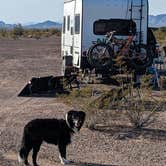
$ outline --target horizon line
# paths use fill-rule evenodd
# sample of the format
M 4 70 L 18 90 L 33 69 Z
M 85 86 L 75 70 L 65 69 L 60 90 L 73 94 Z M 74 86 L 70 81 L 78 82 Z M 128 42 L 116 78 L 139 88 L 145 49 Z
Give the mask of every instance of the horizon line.
M 48 20 L 46 18 L 45 20 L 35 21 L 21 21 L 17 22 L 19 21 L 13 22 L 9 22 L 4 20 L 0 20 L 1 23 L 1 21 L 4 22 L 6 24 L 18 24 L 27 25 L 31 25 L 41 23 L 48 21 L 59 23 L 62 24 L 63 21 L 62 20 L 60 21 L 48 19 Z M 156 14 L 151 14 L 150 12 L 149 16 L 152 15 L 150 16 L 155 16 L 166 15 L 166 13 Z

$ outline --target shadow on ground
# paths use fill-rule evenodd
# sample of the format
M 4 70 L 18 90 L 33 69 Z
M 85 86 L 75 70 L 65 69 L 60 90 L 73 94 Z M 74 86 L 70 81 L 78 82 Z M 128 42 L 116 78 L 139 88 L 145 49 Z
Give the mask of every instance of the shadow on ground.
M 104 126 L 96 127 L 94 130 L 105 133 L 109 134 L 115 138 L 116 139 L 122 139 L 120 140 L 127 139 L 135 139 L 141 136 L 142 137 L 145 139 L 157 140 L 164 141 L 166 140 L 166 130 L 157 129 L 145 128 L 139 129 L 135 129 L 129 126 L 122 126 L 118 125 L 120 126 Z
M 90 163 L 88 163 L 84 162 L 86 163 L 82 162 L 75 162 L 71 165 L 76 166 L 118 166 L 118 165 L 104 164 Z

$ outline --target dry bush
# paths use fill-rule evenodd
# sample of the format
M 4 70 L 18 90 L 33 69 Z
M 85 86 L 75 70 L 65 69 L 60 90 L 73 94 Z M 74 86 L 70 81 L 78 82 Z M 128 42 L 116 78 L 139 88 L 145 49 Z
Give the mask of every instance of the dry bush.
M 147 102 L 144 98 L 143 100 L 142 95 L 138 94 L 137 95 L 137 90 L 133 90 L 134 95 L 131 95 L 131 93 L 126 94 L 127 90 L 119 96 L 118 94 L 113 96 L 112 100 L 110 100 L 110 94 L 104 95 L 103 95 L 96 100 L 95 101 L 96 104 L 94 104 L 94 100 L 90 105 L 93 110 L 96 106 L 95 112 L 94 110 L 92 115 L 91 113 L 89 124 L 91 126 L 95 126 L 95 124 L 100 122 L 101 123 L 105 124 L 111 122 L 109 121 L 118 120 L 122 120 L 122 115 L 125 121 L 126 119 L 126 123 L 130 122 L 134 128 L 139 128 L 147 126 L 155 120 L 156 112 L 160 110 L 162 105 L 154 103 L 154 101 L 150 102 Z M 129 120 L 127 122 L 126 118 L 127 119 Z M 101 119 L 105 118 L 104 119 L 104 120 Z M 100 120 L 98 119 L 101 118 Z
M 115 102 L 120 99 L 121 99 L 122 95 L 122 89 L 120 88 L 114 88 L 109 91 L 105 92 L 101 95 L 101 96 L 97 98 L 91 103 L 90 102 L 90 106 L 92 106 L 96 108 L 97 109 L 107 109 L 109 108 L 111 103 Z
M 159 30 L 154 31 L 154 34 L 157 39 L 157 41 L 158 41 L 160 45 L 166 45 L 166 27 L 162 27 L 158 29 Z
M 148 102 L 151 92 L 150 90 L 146 90 L 146 93 L 146 97 L 145 94 L 144 96 L 145 92 L 144 93 L 141 91 L 145 91 L 145 89 L 133 89 L 129 91 L 132 92 L 127 96 L 125 98 L 125 102 L 121 105 L 124 109 L 126 113 L 126 116 L 134 128 L 141 128 L 149 125 L 153 122 L 154 122 L 156 116 L 156 112 L 161 110 L 161 102 L 155 101 L 152 97 L 150 102 L 149 100 Z
M 87 115 L 86 118 L 86 126 L 91 129 L 97 128 L 96 125 L 107 125 L 111 126 L 118 123 L 120 124 L 127 125 L 127 126 L 131 124 L 134 128 L 140 128 L 148 125 L 155 120 L 156 114 L 157 111 L 161 110 L 161 105 L 159 101 L 155 101 L 151 96 L 152 90 L 147 88 L 147 85 L 143 84 L 143 88 L 139 89 L 134 89 L 132 81 L 127 84 L 122 87 L 116 87 L 108 86 L 106 91 L 101 84 L 98 90 L 95 85 L 88 85 L 79 89 L 73 89 L 70 94 L 66 95 L 60 97 L 64 102 L 72 107 L 76 108 L 76 109 L 85 111 Z M 147 82 L 147 80 L 144 81 Z
M 5 29 L 0 29 L 0 38 L 7 38 L 8 36 L 8 31 Z
M 152 92 L 150 89 L 133 89 L 130 85 L 126 88 L 121 88 L 113 89 L 109 91 L 104 93 L 99 97 L 92 101 L 88 106 L 88 108 L 92 110 L 90 111 L 89 112 L 89 120 L 88 124 L 91 128 L 95 128 L 96 123 L 101 123 L 104 125 L 114 122 L 119 121 L 124 122 L 124 120 L 127 126 L 128 122 L 135 128 L 141 128 L 149 125 L 153 122 L 155 122 L 156 114 L 157 116 L 156 112 L 160 111 L 162 107 L 162 105 L 160 101 L 156 100 L 150 96 Z
M 61 30 L 55 28 L 47 29 L 24 29 L 21 24 L 16 25 L 13 29 L 0 29 L 0 38 L 8 38 L 19 39 L 20 37 L 31 38 L 39 39 L 43 37 L 49 37 L 53 35 L 60 36 L 61 34 Z

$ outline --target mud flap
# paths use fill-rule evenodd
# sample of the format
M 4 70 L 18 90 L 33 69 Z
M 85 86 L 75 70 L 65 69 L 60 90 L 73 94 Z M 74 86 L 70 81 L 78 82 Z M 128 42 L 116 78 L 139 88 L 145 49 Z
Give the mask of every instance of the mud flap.
M 75 75 L 72 75 L 68 76 L 55 76 L 37 77 L 33 77 L 26 85 L 23 89 L 18 95 L 20 97 L 55 97 L 57 93 L 60 94 L 69 93 L 68 89 L 69 89 L 73 88 L 71 86 L 72 82 L 77 82 L 77 76 Z M 71 88 L 66 88 L 67 86 Z

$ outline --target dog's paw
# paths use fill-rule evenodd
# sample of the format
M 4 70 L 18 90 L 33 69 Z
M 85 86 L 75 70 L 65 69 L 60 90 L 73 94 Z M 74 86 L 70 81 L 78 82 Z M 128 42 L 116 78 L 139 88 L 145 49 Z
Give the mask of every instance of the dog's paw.
M 59 156 L 61 163 L 61 164 L 65 165 L 73 163 L 73 162 L 64 158 L 60 156 Z
M 71 164 L 73 162 L 69 160 L 64 159 L 66 160 L 61 161 L 61 164 L 66 165 Z
M 31 166 L 29 163 L 25 164 L 24 161 L 25 160 L 21 158 L 19 154 L 18 155 L 18 166 Z

